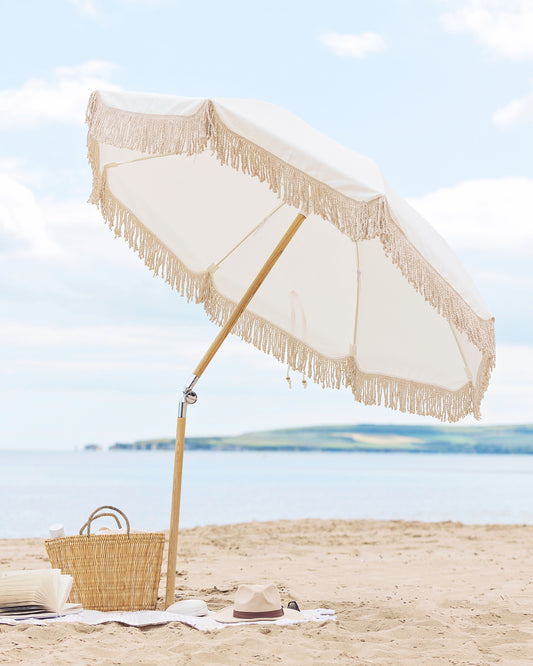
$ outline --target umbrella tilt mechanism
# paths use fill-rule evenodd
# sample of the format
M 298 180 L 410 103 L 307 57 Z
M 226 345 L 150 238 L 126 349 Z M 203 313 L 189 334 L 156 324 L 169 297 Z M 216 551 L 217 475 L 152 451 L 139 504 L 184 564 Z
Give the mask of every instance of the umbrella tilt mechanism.
M 181 399 L 180 398 L 178 409 L 178 418 L 185 418 L 186 414 L 187 406 L 197 403 L 197 394 L 192 390 L 199 378 L 194 374 L 191 380 L 184 388 Z
M 202 358 L 194 371 L 192 378 L 185 388 L 179 402 L 177 423 L 171 512 L 167 569 L 165 603 L 165 609 L 175 601 L 175 586 L 180 503 L 187 406 L 196 403 L 197 395 L 193 390 L 198 380 L 240 317 L 283 252 L 306 218 L 305 214 L 299 213 L 295 218 L 235 308 L 209 348 Z

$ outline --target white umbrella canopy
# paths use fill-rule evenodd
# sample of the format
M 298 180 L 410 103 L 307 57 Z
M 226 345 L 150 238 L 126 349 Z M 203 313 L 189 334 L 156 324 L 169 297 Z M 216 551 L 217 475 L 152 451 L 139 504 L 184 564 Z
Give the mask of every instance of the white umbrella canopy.
M 325 387 L 350 388 L 356 400 L 453 422 L 470 414 L 480 418 L 480 405 L 495 359 L 494 321 L 469 277 L 444 240 L 387 183 L 375 163 L 332 141 L 287 111 L 267 103 L 245 100 L 213 100 L 119 92 L 92 93 L 87 113 L 89 158 L 93 172 L 92 202 L 98 205 L 108 225 L 134 249 L 150 268 L 181 293 L 201 304 L 210 318 L 223 328 L 198 365 L 179 405 L 166 586 L 166 607 L 174 601 L 186 406 L 197 400 L 192 388 L 230 331 Z
M 245 100 L 211 100 L 122 92 L 94 92 L 88 106 L 88 150 L 94 178 L 92 197 L 115 234 L 124 237 L 150 268 L 181 293 L 203 305 L 210 319 L 222 325 L 299 210 L 307 218 L 231 332 L 326 387 L 348 387 L 358 401 L 454 422 L 472 413 L 477 419 L 495 357 L 494 321 L 471 279 L 441 236 L 389 186 L 375 163 L 329 139 L 286 110 L 264 102 Z

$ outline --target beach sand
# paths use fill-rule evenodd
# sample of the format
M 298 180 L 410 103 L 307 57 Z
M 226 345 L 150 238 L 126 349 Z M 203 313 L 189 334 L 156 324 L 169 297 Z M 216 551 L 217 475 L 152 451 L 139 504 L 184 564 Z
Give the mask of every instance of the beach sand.
M 238 626 L 207 634 L 180 624 L 140 629 L 111 624 L 95 626 L 73 625 L 0 627 L 0 663 L 13 664 L 268 664 L 324 665 L 355 664 L 533 664 L 533 526 L 469 526 L 450 522 L 437 524 L 395 521 L 302 520 L 205 527 L 181 531 L 178 560 L 177 595 L 182 598 L 201 597 L 213 611 L 231 603 L 238 583 L 277 582 L 284 602 L 295 598 L 302 608 L 330 607 L 337 611 L 338 621 L 290 626 Z M 0 541 L 0 570 L 49 566 L 42 539 L 15 539 Z M 164 579 L 159 592 L 163 596 Z

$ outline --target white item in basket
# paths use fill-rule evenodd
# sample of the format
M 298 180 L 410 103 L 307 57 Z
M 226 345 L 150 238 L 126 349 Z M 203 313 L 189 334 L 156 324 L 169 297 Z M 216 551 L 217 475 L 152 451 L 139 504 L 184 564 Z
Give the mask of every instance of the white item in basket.
M 65 536 L 63 525 L 59 523 L 55 523 L 49 526 L 49 528 L 50 538 L 54 539 L 55 538 L 60 538 Z

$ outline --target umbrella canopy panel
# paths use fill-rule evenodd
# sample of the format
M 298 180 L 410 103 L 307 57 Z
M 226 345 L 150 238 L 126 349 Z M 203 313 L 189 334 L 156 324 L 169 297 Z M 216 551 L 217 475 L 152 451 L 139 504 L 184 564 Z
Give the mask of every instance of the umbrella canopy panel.
M 465 271 L 441 237 L 387 185 L 374 163 L 336 144 L 289 114 L 280 120 L 271 106 L 245 102 L 238 134 L 229 147 L 220 127 L 235 129 L 236 101 L 219 103 L 165 97 L 94 94 L 89 111 L 89 148 L 94 174 L 93 201 L 99 205 L 108 223 L 141 255 L 147 264 L 187 297 L 203 304 L 211 319 L 222 325 L 300 209 L 308 217 L 234 328 L 235 333 L 326 387 L 349 387 L 357 400 L 453 421 L 470 413 L 479 414 L 479 406 L 495 356 L 492 317 Z M 181 134 L 172 135 L 170 122 L 182 123 Z M 268 148 L 256 146 L 260 139 Z

